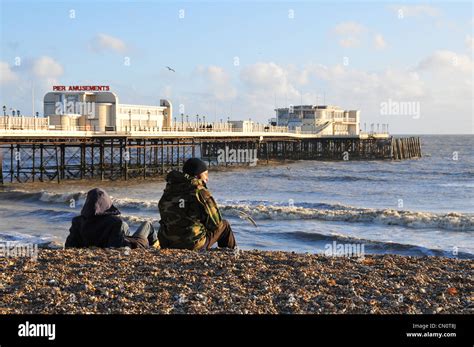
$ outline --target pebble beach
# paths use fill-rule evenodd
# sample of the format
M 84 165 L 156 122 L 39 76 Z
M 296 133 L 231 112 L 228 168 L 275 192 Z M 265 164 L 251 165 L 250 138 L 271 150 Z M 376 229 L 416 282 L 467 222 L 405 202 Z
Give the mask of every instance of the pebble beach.
M 421 314 L 440 313 L 469 314 L 474 312 L 474 261 L 435 257 L 417 257 L 394 255 L 372 255 L 361 258 L 330 257 L 322 255 L 272 251 L 234 251 L 218 249 L 203 253 L 181 250 L 133 250 L 126 249 L 40 249 L 37 259 L 22 257 L 0 258 L 0 314 L 383 314 Z

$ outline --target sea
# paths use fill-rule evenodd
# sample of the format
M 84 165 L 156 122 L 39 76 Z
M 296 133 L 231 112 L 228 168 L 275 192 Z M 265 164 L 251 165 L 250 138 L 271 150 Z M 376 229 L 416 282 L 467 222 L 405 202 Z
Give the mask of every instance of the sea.
M 231 223 L 240 249 L 276 250 L 303 253 L 325 253 L 339 245 L 363 245 L 364 254 L 394 254 L 414 256 L 439 256 L 474 260 L 474 137 L 469 135 L 421 135 L 423 158 L 399 161 L 296 161 L 267 165 L 263 162 L 256 166 L 211 170 L 208 186 L 220 207 L 223 216 Z M 69 181 L 60 183 L 36 183 L 6 185 L 0 189 L 0 241 L 44 244 L 52 241 L 61 243 L 65 241 L 73 217 L 79 214 L 88 190 L 97 187 L 106 189 L 131 229 L 135 229 L 144 221 L 150 221 L 158 228 L 160 218 L 157 205 L 165 186 L 165 179 L 154 179 L 149 181 Z

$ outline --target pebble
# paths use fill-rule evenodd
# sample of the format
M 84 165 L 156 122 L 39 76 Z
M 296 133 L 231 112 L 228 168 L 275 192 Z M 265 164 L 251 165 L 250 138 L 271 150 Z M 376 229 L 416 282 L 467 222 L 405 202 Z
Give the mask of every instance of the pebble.
M 274 314 L 283 313 L 374 313 L 378 314 L 439 312 L 460 314 L 472 312 L 471 298 L 474 291 L 472 268 L 473 261 L 435 257 L 406 257 L 395 255 L 367 255 L 364 261 L 320 255 L 264 251 L 237 251 L 214 250 L 204 253 L 181 250 L 141 250 L 119 249 L 74 249 L 58 250 L 40 249 L 36 271 L 24 271 L 24 265 L 20 259 L 0 259 L 0 267 L 8 269 L 0 273 L 2 303 L 0 312 L 6 314 L 39 313 L 44 314 L 65 313 L 65 303 L 68 313 L 128 313 L 132 314 L 175 313 L 201 314 L 214 313 Z

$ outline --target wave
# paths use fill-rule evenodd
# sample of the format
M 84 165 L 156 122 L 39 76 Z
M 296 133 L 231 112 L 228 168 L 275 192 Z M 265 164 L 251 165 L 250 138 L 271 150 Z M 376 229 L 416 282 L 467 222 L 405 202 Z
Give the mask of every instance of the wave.
M 147 221 L 151 223 L 154 227 L 159 228 L 159 224 L 160 218 L 146 217 L 142 216 L 128 215 L 121 215 L 122 219 L 126 222 L 130 224 L 140 224 L 143 222 Z
M 320 176 L 316 175 L 312 176 L 304 176 L 298 174 L 298 180 L 301 181 L 327 182 L 357 182 L 361 181 L 372 182 L 382 182 L 387 181 L 387 179 L 367 176 L 360 176 L 340 175 Z M 296 176 L 292 175 L 285 174 L 280 176 L 280 178 L 287 178 L 293 180 Z
M 471 183 L 446 183 L 440 184 L 437 186 L 444 187 L 453 187 L 470 188 L 474 188 L 474 183 L 470 182 Z
M 51 235 L 47 234 L 41 235 L 34 235 L 23 233 L 12 231 L 7 232 L 9 233 L 0 232 L 0 242 L 22 243 L 35 244 L 40 245 L 47 244 L 53 241 L 59 241 L 58 237 Z
M 453 212 L 445 214 L 438 214 L 426 212 L 405 211 L 390 209 L 379 209 L 359 208 L 347 206 L 343 208 L 336 207 L 331 209 L 322 209 L 302 207 L 277 206 L 271 205 L 267 206 L 263 205 L 226 205 L 221 208 L 225 213 L 239 217 L 239 211 L 244 212 L 250 215 L 255 219 L 286 220 L 312 219 L 317 220 L 345 222 L 352 222 L 371 223 L 385 225 L 397 225 L 409 228 L 420 229 L 433 228 L 456 231 L 474 231 L 474 216 L 467 215 Z
M 290 238 L 300 239 L 304 241 L 324 243 L 331 246 L 333 242 L 346 245 L 364 245 L 365 254 L 402 254 L 414 256 L 438 256 L 463 259 L 474 259 L 474 254 L 463 252 L 459 252 L 454 255 L 452 251 L 438 249 L 434 249 L 416 245 L 398 243 L 394 242 L 370 240 L 335 234 L 329 234 L 331 235 L 309 232 L 298 231 L 296 232 L 285 232 L 284 235 Z M 274 233 L 277 235 L 282 235 L 279 233 Z
M 394 225 L 417 229 L 424 229 L 431 228 L 454 231 L 474 231 L 474 216 L 455 212 L 445 213 L 445 214 L 404 210 L 361 208 L 339 204 L 317 203 L 302 203 L 291 206 L 265 201 L 237 201 L 227 200 L 221 207 L 222 214 L 239 218 L 239 211 L 247 213 L 255 220 L 316 220 L 353 223 L 370 223 L 382 225 Z M 64 193 L 54 193 L 43 191 L 39 192 L 13 191 L 0 193 L 0 198 L 21 200 L 22 199 L 54 203 L 69 204 L 72 198 L 76 201 L 85 199 L 86 192 Z M 113 204 L 120 209 L 154 212 L 158 215 L 158 200 L 142 200 L 130 198 L 116 198 L 112 196 Z
M 70 205 L 73 199 L 76 205 L 82 205 L 86 198 L 87 194 L 85 191 L 75 192 L 58 193 L 43 191 L 37 192 L 33 192 L 18 190 L 12 190 L 10 191 L 0 193 L 0 199 L 5 200 L 24 201 L 35 202 L 40 201 L 55 204 Z M 157 211 L 158 209 L 158 201 L 148 200 L 142 200 L 127 198 L 114 198 L 112 195 L 111 198 L 115 206 L 119 208 L 126 208 L 142 210 Z
M 256 220 L 316 220 L 353 223 L 370 223 L 382 225 L 401 226 L 414 229 L 427 229 L 432 228 L 453 231 L 474 231 L 474 216 L 454 212 L 442 214 L 401 210 L 360 208 L 338 204 L 316 203 L 306 203 L 293 207 L 272 204 L 268 202 L 263 203 L 255 202 L 240 202 L 236 204 L 223 204 L 220 208 L 224 216 L 240 217 L 239 212 L 245 212 Z M 117 199 L 118 206 L 157 212 L 158 201 L 138 201 L 130 199 Z M 156 223 L 160 219 L 134 217 L 130 217 L 132 222 L 136 223 L 146 220 Z
M 56 193 L 44 191 L 34 192 L 25 191 L 21 190 L 12 190 L 8 191 L 0 192 L 0 199 L 6 200 L 21 201 L 39 201 L 53 203 L 65 203 L 69 204 L 73 200 L 75 201 L 84 200 L 87 194 L 86 192 L 82 191 L 80 192 Z
M 112 196 L 112 200 L 114 205 L 118 208 L 137 209 L 135 210 L 151 211 L 158 212 L 158 200 L 141 200 L 129 198 L 115 198 Z
M 29 210 L 21 210 L 14 213 L 15 217 L 29 217 L 42 216 L 46 217 L 51 220 L 70 220 L 77 215 L 78 215 L 78 211 L 73 209 L 69 211 L 63 210 L 49 209 L 39 208 L 41 209 Z

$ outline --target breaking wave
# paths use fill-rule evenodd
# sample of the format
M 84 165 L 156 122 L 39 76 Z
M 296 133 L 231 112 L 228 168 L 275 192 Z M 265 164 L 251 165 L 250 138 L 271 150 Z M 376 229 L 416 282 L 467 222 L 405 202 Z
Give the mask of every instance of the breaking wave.
M 226 205 L 221 208 L 226 213 L 238 216 L 238 211 L 245 212 L 255 219 L 286 220 L 311 219 L 329 221 L 372 223 L 384 225 L 394 225 L 403 226 L 409 228 L 420 229 L 433 228 L 457 231 L 474 231 L 474 216 L 453 212 L 445 214 L 438 214 L 426 212 L 405 211 L 390 209 L 379 209 L 359 208 L 347 206 L 335 205 L 335 208 L 327 209 L 266 205 Z
M 239 211 L 246 213 L 256 220 L 317 220 L 343 222 L 370 223 L 384 225 L 394 225 L 417 229 L 426 229 L 431 228 L 455 231 L 474 231 L 474 216 L 455 212 L 440 214 L 433 213 L 401 210 L 360 208 L 337 204 L 315 203 L 306 203 L 301 206 L 290 207 L 252 201 L 244 203 L 228 204 L 221 204 L 221 210 L 224 216 L 240 217 Z M 113 199 L 116 207 L 158 212 L 158 201 L 142 201 L 126 198 L 128 199 Z
M 418 212 L 405 210 L 385 209 L 361 208 L 339 204 L 317 203 L 302 203 L 294 206 L 280 205 L 272 202 L 258 201 L 227 201 L 220 205 L 222 213 L 227 216 L 239 217 L 239 211 L 246 213 L 256 220 L 316 220 L 354 223 L 370 223 L 384 225 L 393 225 L 416 229 L 424 229 L 431 228 L 454 231 L 474 231 L 474 215 L 453 212 L 447 213 Z M 69 204 L 72 198 L 79 204 L 85 199 L 86 192 L 64 193 L 14 191 L 0 192 L 0 199 L 36 201 L 58 204 Z M 116 198 L 112 196 L 113 204 L 121 210 L 136 210 L 156 213 L 158 219 L 158 200 L 142 200 L 130 198 Z
M 32 192 L 20 190 L 11 190 L 11 191 L 0 192 L 0 199 L 4 200 L 23 201 L 28 201 L 33 202 L 40 201 L 50 203 L 68 203 L 68 205 L 73 198 L 75 201 L 84 200 L 87 194 L 85 191 L 69 193 L 56 193 L 44 191 L 36 192 Z

